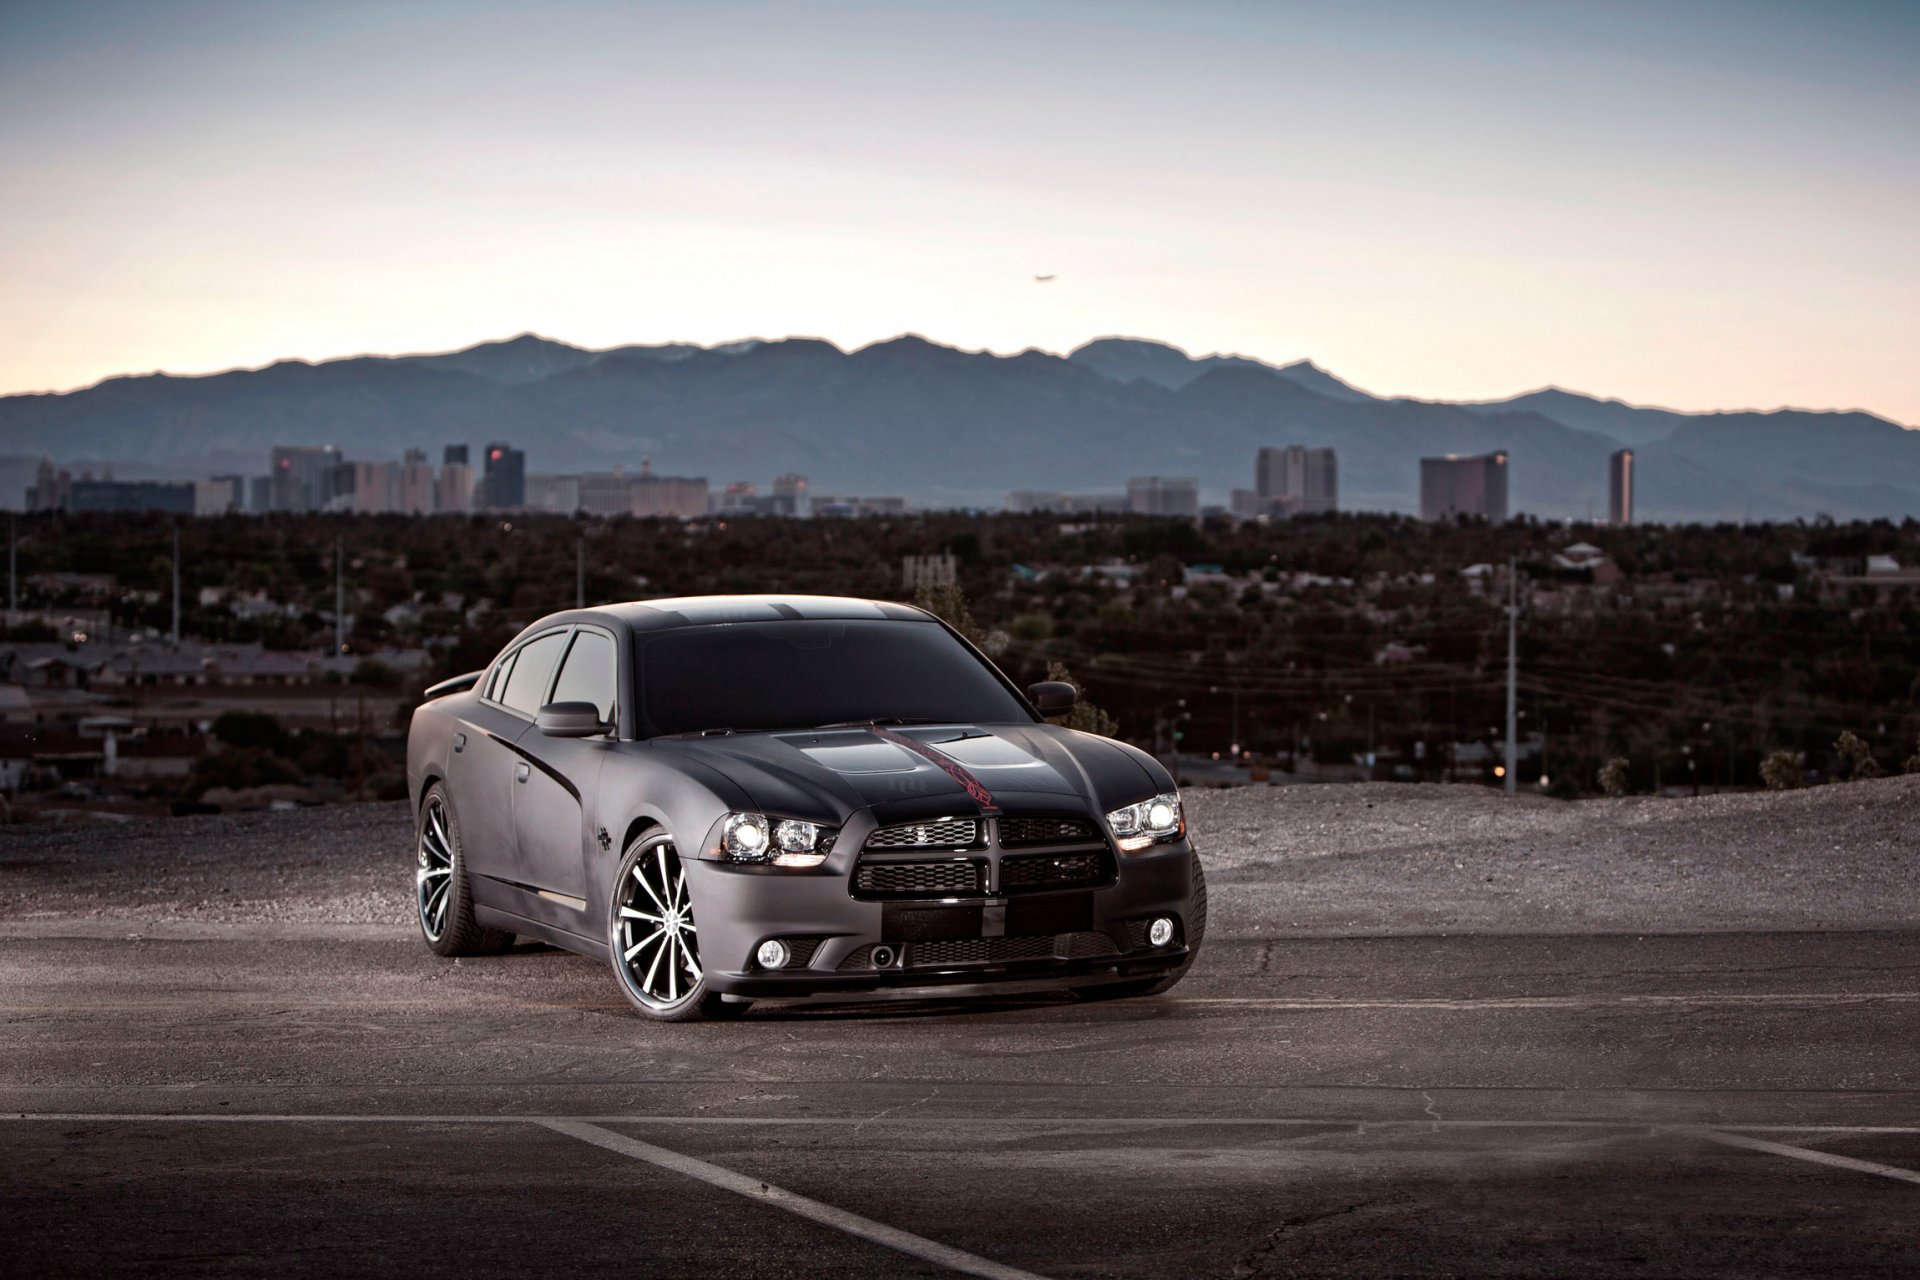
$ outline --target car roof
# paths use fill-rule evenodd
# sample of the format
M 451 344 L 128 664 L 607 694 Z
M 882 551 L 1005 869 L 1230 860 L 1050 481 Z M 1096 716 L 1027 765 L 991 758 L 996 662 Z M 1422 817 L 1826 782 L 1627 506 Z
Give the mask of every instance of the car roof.
M 898 603 L 846 597 L 797 594 L 740 594 L 675 597 L 602 605 L 580 612 L 616 618 L 635 631 L 650 631 L 708 625 L 814 619 L 932 621 L 932 615 L 917 607 Z

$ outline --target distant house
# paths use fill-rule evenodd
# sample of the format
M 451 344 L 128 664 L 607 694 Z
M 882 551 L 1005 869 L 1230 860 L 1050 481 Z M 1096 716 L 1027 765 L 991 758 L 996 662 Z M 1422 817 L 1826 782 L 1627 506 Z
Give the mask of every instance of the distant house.
M 1553 556 L 1552 562 L 1557 569 L 1573 572 L 1589 572 L 1595 585 L 1606 585 L 1619 581 L 1622 576 L 1618 568 L 1599 547 L 1583 542 L 1578 542 L 1562 549 Z
M 0 645 L 0 680 L 35 688 L 86 688 L 105 659 L 85 649 L 71 649 L 57 641 Z

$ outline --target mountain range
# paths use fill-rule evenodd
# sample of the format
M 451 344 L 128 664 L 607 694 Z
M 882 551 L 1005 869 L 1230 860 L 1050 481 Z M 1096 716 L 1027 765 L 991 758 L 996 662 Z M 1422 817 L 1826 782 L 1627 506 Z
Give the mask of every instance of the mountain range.
M 1280 366 L 1237 354 L 1196 358 L 1162 341 L 1101 337 L 1063 357 L 1033 349 L 1007 356 L 957 350 L 910 334 L 849 352 L 815 338 L 587 349 L 530 334 L 441 354 L 299 361 L 203 376 L 128 375 L 68 393 L 0 396 L 0 498 L 15 506 L 38 458 L 130 476 L 199 477 L 218 472 L 262 473 L 272 444 L 335 444 L 348 458 L 382 460 L 417 446 L 437 461 L 441 443 L 507 441 L 526 449 L 531 472 L 635 468 L 646 455 L 660 474 L 706 475 L 714 484 L 805 472 L 819 494 L 900 494 L 923 506 L 998 506 L 1013 488 L 1119 493 L 1132 475 L 1197 476 L 1209 502 L 1252 484 L 1254 451 L 1270 444 L 1330 445 L 1338 449 L 1343 509 L 1416 510 L 1420 456 L 1508 450 L 1512 509 L 1549 518 L 1604 514 L 1608 454 L 1626 445 L 1638 456 L 1638 516 L 1656 521 L 1920 516 L 1920 432 L 1863 412 L 1784 411 L 1687 414 L 1548 388 L 1500 401 L 1452 403 L 1372 396 L 1306 360 Z

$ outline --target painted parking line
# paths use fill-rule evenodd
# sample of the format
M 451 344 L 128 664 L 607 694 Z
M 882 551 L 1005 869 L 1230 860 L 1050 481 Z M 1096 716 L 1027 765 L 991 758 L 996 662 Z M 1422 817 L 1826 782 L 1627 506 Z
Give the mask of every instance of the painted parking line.
M 962 1273 L 997 1280 L 1041 1280 L 1033 1273 L 1008 1266 L 837 1208 L 731 1170 L 588 1123 L 570 1120 L 541 1120 L 542 1127 L 629 1158 L 638 1160 L 775 1207 L 837 1230 Z
M 1909 1003 L 1920 1001 L 1920 992 L 1901 991 L 1895 992 L 1865 992 L 1641 994 L 1608 994 L 1563 996 L 1427 998 L 1353 1000 L 1309 997 L 1171 997 L 1173 1004 L 1256 1008 L 1289 1011 L 1341 1010 L 1581 1010 L 1599 1008 L 1799 1006 L 1811 1005 L 1849 1005 L 1865 1003 Z
M 1709 1129 L 1679 1130 L 1705 1140 L 1725 1145 L 1920 1185 L 1920 1172 L 1904 1168 L 1766 1140 L 1742 1134 Z
M 185 1114 L 50 1112 L 0 1112 L 0 1122 L 273 1124 L 533 1124 L 783 1207 L 794 1213 L 973 1275 L 1031 1278 L 1031 1274 L 863 1218 L 708 1163 L 604 1129 L 605 1124 L 681 1126 L 942 1127 L 1032 1127 L 1072 1129 L 1123 1129 L 1203 1127 L 1349 1128 L 1358 1133 L 1392 1130 L 1577 1130 L 1678 1135 L 1920 1186 L 1920 1171 L 1754 1137 L 1761 1133 L 1790 1136 L 1920 1136 L 1920 1126 L 1884 1125 L 1733 1124 L 1710 1127 L 1601 1120 L 1279 1118 L 1197 1117 L 874 1116 L 792 1117 L 640 1115 L 563 1116 L 464 1114 Z

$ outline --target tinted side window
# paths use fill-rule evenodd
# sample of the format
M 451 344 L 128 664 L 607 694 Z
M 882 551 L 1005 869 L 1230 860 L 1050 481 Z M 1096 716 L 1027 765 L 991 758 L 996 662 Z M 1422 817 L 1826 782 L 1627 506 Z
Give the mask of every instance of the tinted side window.
M 499 700 L 509 708 L 531 717 L 537 713 L 548 682 L 568 636 L 564 630 L 537 638 L 522 647 L 505 682 L 504 692 L 499 695 Z
M 510 655 L 495 667 L 483 696 L 497 701 L 502 695 L 511 669 L 518 654 Z
M 578 632 L 563 664 L 551 702 L 588 702 L 597 706 L 601 721 L 611 723 L 614 719 L 616 681 L 615 652 L 613 642 L 601 633 L 584 630 Z

